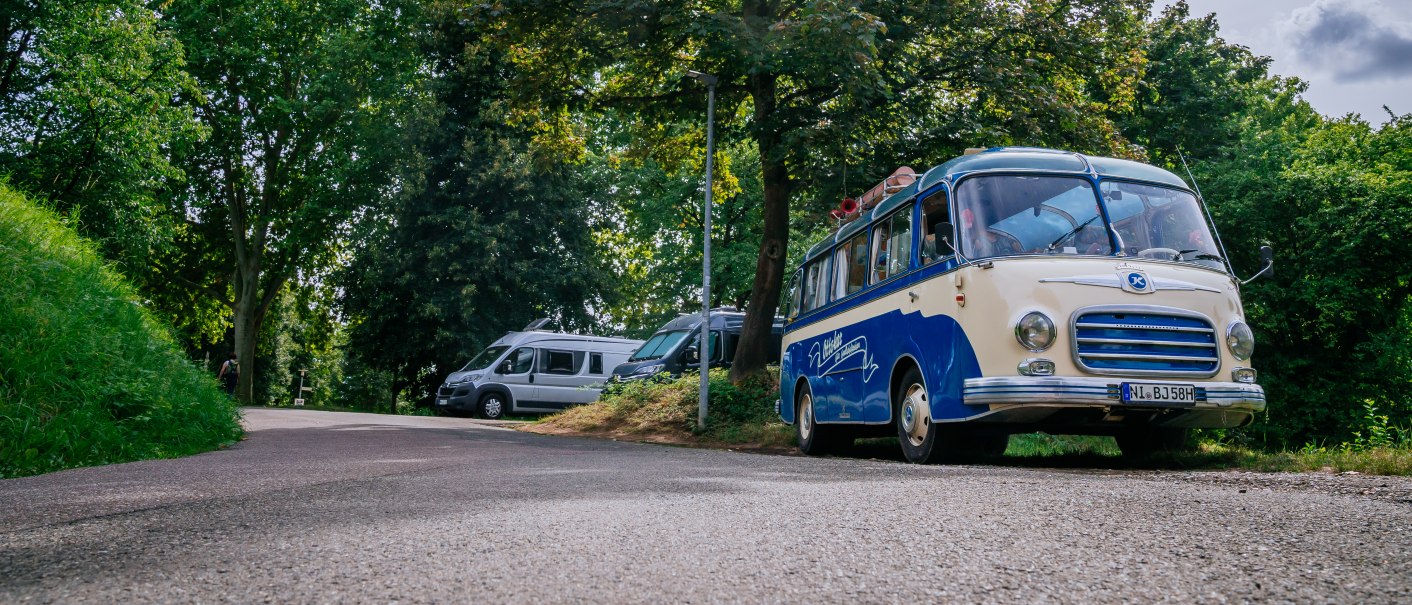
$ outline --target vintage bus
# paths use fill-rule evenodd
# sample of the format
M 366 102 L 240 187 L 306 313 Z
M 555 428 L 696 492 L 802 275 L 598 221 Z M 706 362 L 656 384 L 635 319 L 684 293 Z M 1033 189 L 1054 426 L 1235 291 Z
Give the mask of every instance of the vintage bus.
M 830 453 L 862 436 L 896 435 L 908 461 L 937 462 L 965 452 L 1001 454 L 1013 432 L 1113 435 L 1127 456 L 1183 443 L 1190 428 L 1241 427 L 1266 407 L 1251 361 L 1254 337 L 1244 321 L 1238 281 L 1209 225 L 1203 204 L 1182 179 L 1168 171 L 1139 162 L 1035 148 L 994 148 L 958 157 L 917 176 L 905 169 L 880 186 L 884 194 L 856 209 L 848 199 L 838 231 L 808 251 L 785 293 L 786 331 L 782 344 L 780 417 L 796 427 L 800 449 L 807 454 Z M 1273 262 L 1267 247 L 1262 252 L 1268 270 Z

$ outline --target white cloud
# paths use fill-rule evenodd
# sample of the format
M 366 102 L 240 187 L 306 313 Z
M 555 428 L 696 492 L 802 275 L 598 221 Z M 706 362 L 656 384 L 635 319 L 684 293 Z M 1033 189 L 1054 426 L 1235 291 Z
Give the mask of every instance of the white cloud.
M 1339 83 L 1364 83 L 1412 78 L 1412 17 L 1404 13 L 1395 12 L 1378 0 L 1319 0 L 1310 6 L 1296 10 L 1277 26 L 1283 43 L 1289 46 L 1298 62 L 1315 71 L 1323 72 Z

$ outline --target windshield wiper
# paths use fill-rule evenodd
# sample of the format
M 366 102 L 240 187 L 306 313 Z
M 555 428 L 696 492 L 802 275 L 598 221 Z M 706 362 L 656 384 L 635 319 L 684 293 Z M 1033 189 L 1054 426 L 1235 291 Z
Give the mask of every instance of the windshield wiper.
M 1070 238 L 1096 220 L 1101 216 L 1099 214 L 1095 214 L 1094 216 L 1076 227 L 1052 242 L 1047 248 L 1047 252 L 1053 252 L 1060 243 Z

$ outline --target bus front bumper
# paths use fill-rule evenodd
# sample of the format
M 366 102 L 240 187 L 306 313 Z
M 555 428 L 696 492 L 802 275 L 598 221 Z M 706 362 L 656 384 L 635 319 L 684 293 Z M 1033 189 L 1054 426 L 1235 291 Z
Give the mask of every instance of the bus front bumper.
M 982 422 L 1026 424 L 1042 423 L 1069 410 L 1095 410 L 1113 418 L 1146 413 L 1162 416 L 1162 425 L 1195 428 L 1227 428 L 1244 425 L 1266 408 L 1265 393 L 1259 385 L 1233 382 L 1200 382 L 1196 381 L 1075 377 L 1032 377 L 1016 376 L 967 379 L 964 384 L 963 400 L 966 405 L 988 406 L 989 410 L 970 418 Z M 1124 400 L 1124 383 L 1150 385 L 1194 386 L 1195 402 L 1145 402 Z

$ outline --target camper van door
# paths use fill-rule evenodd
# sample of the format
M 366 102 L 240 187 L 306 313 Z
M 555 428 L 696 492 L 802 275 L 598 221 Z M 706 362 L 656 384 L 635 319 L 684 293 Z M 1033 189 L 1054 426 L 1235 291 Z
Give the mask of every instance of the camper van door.
M 539 399 L 534 373 L 535 349 L 531 347 L 520 347 L 511 352 L 505 359 L 497 370 L 499 374 L 496 381 L 506 386 L 510 390 L 515 406 L 520 406 L 522 402 L 534 401 Z
M 588 356 L 586 351 L 563 348 L 546 347 L 539 350 L 539 370 L 536 375 L 537 401 L 529 405 L 549 409 L 561 409 L 573 405 L 590 403 L 597 399 L 598 391 L 586 388 L 588 384 L 595 382 L 593 378 L 586 375 L 584 371 L 587 364 Z

